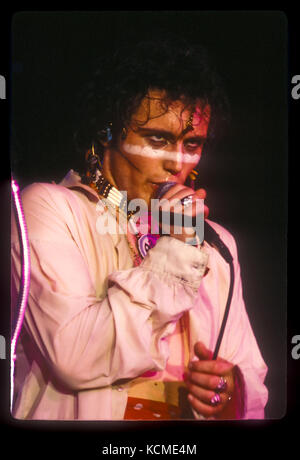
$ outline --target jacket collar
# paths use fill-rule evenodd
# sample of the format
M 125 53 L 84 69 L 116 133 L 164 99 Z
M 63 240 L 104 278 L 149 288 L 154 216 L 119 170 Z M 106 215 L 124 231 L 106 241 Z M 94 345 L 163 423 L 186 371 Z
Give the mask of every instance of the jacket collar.
M 62 180 L 59 184 L 59 185 L 72 189 L 72 188 L 81 189 L 87 192 L 93 200 L 97 199 L 98 202 L 99 198 L 99 197 L 96 191 L 94 190 L 89 186 L 81 182 L 81 178 L 79 174 L 71 168 Z

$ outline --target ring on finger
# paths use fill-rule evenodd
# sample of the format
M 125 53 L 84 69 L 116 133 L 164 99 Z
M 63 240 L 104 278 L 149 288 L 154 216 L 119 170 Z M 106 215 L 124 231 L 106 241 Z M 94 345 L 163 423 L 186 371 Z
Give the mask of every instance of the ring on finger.
M 226 390 L 227 386 L 227 382 L 225 378 L 221 376 L 217 386 L 216 391 L 221 392 Z
M 186 207 L 190 206 L 193 202 L 193 195 L 189 195 L 180 200 L 183 206 Z
M 211 398 L 210 402 L 212 406 L 216 406 L 220 404 L 221 402 L 221 398 L 219 393 L 215 393 L 213 397 Z

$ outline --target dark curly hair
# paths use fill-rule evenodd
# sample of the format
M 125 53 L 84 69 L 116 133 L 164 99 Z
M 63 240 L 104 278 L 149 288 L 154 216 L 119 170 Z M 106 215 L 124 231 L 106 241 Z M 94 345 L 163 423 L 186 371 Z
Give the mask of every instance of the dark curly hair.
M 229 119 L 229 105 L 219 77 L 209 62 L 206 50 L 201 46 L 188 44 L 185 39 L 171 38 L 149 40 L 120 47 L 117 51 L 107 56 L 102 56 L 97 62 L 96 69 L 91 78 L 81 92 L 77 108 L 80 122 L 74 136 L 77 149 L 82 152 L 90 149 L 93 144 L 98 154 L 102 155 L 103 148 L 101 144 L 101 138 L 107 127 L 111 122 L 112 142 L 118 139 L 123 128 L 129 126 L 132 116 L 150 89 L 165 90 L 164 106 L 167 111 L 170 103 L 179 99 L 184 100 L 186 107 L 192 107 L 196 100 L 200 100 L 204 104 L 209 104 L 211 108 L 211 118 L 209 128 L 208 138 L 213 139 L 225 121 Z

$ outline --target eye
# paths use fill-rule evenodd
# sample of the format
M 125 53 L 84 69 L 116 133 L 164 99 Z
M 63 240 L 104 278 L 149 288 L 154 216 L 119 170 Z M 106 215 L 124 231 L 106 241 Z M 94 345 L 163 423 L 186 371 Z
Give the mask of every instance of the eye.
M 147 136 L 147 139 L 150 144 L 155 147 L 160 147 L 164 146 L 168 144 L 168 142 L 163 136 L 159 135 L 150 135 L 152 136 Z
M 185 148 L 190 151 L 197 151 L 201 149 L 202 149 L 203 145 L 203 141 L 201 140 L 187 140 L 184 145 L 185 145 Z

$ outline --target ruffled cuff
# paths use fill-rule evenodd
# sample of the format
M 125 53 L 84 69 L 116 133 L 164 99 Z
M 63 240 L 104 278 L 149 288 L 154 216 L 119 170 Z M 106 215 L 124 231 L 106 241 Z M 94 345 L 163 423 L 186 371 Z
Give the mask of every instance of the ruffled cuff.
M 173 277 L 179 282 L 186 283 L 196 290 L 199 288 L 201 281 L 206 269 L 208 260 L 208 255 L 204 251 L 193 246 L 185 243 L 175 238 L 167 236 L 164 236 L 159 239 L 154 248 L 151 249 L 141 264 L 142 269 L 150 270 L 158 274 L 168 273 L 172 277 Z

